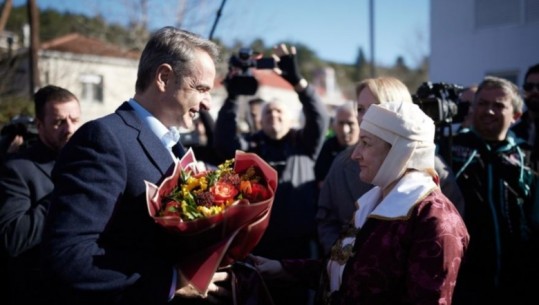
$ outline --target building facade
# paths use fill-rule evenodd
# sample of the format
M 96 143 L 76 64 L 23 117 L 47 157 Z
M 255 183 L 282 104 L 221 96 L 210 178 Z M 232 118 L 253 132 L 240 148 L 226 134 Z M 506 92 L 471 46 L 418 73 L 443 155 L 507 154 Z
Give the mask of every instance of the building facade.
M 466 86 L 480 82 L 485 75 L 492 75 L 507 78 L 519 86 L 523 83 L 524 74 L 529 66 L 539 63 L 539 0 L 431 0 L 430 60 L 429 77 L 432 82 L 441 82 L 454 83 Z

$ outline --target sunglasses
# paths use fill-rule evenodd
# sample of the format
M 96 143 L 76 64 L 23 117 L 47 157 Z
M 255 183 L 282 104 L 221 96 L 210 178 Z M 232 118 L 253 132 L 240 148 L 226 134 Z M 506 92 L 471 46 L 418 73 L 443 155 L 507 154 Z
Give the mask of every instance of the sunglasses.
M 526 83 L 523 85 L 523 89 L 526 91 L 532 91 L 534 88 L 539 91 L 539 83 Z

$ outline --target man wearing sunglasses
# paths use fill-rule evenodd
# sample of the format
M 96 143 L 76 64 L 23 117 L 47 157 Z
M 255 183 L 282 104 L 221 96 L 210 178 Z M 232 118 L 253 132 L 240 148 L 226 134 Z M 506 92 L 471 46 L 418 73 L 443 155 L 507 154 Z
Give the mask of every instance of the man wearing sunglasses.
M 530 158 L 529 163 L 537 173 L 539 170 L 539 102 L 539 63 L 529 68 L 525 75 L 523 87 L 524 93 L 523 95 L 527 110 L 523 115 L 521 119 L 512 129 L 515 134 L 527 142 L 522 146 L 531 152 L 526 155 Z

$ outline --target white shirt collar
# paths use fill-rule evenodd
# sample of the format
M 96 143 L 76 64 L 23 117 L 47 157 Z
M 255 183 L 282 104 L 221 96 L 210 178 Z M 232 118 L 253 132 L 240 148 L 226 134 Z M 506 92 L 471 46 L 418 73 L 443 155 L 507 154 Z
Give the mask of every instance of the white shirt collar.
M 173 145 L 177 143 L 180 139 L 180 132 L 178 127 L 172 127 L 169 129 L 160 121 L 149 112 L 143 107 L 135 100 L 132 97 L 129 101 L 129 103 L 133 108 L 141 120 L 145 122 L 152 131 L 160 140 L 166 148 L 170 150 Z
M 380 187 L 375 187 L 358 199 L 358 203 L 360 208 L 356 214 L 356 227 L 361 227 L 365 221 L 366 215 L 360 211 L 363 208 L 368 209 L 368 217 L 372 217 L 385 219 L 406 218 L 411 208 L 433 190 L 437 186 L 430 175 L 419 171 L 414 171 L 407 174 L 395 185 L 391 191 L 377 206 L 373 206 L 379 199 L 381 195 Z M 358 219 L 361 214 L 363 219 Z

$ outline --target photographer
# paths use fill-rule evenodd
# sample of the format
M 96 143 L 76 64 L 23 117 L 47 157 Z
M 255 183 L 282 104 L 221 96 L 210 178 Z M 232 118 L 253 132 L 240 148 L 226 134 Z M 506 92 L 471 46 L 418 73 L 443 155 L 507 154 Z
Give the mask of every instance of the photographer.
M 215 148 L 226 158 L 232 158 L 237 149 L 256 153 L 277 170 L 279 175 L 279 182 L 272 209 L 270 223 L 262 239 L 253 252 L 256 254 L 274 259 L 307 257 L 318 254 L 310 252 L 315 240 L 316 187 L 314 171 L 314 164 L 320 151 L 329 122 L 325 107 L 313 89 L 299 73 L 296 61 L 296 51 L 294 47 L 289 50 L 286 45 L 280 44 L 273 49 L 278 60 L 276 72 L 284 78 L 295 90 L 303 107 L 305 122 L 301 129 L 291 128 L 290 114 L 286 101 L 273 101 L 265 104 L 262 108 L 262 129 L 251 136 L 239 135 L 236 121 L 238 108 L 237 97 L 242 94 L 234 79 L 238 70 L 233 67 L 226 80 L 228 96 L 219 112 L 216 122 L 215 137 Z M 276 287 L 269 283 L 271 292 L 276 304 L 307 304 L 307 289 Z

